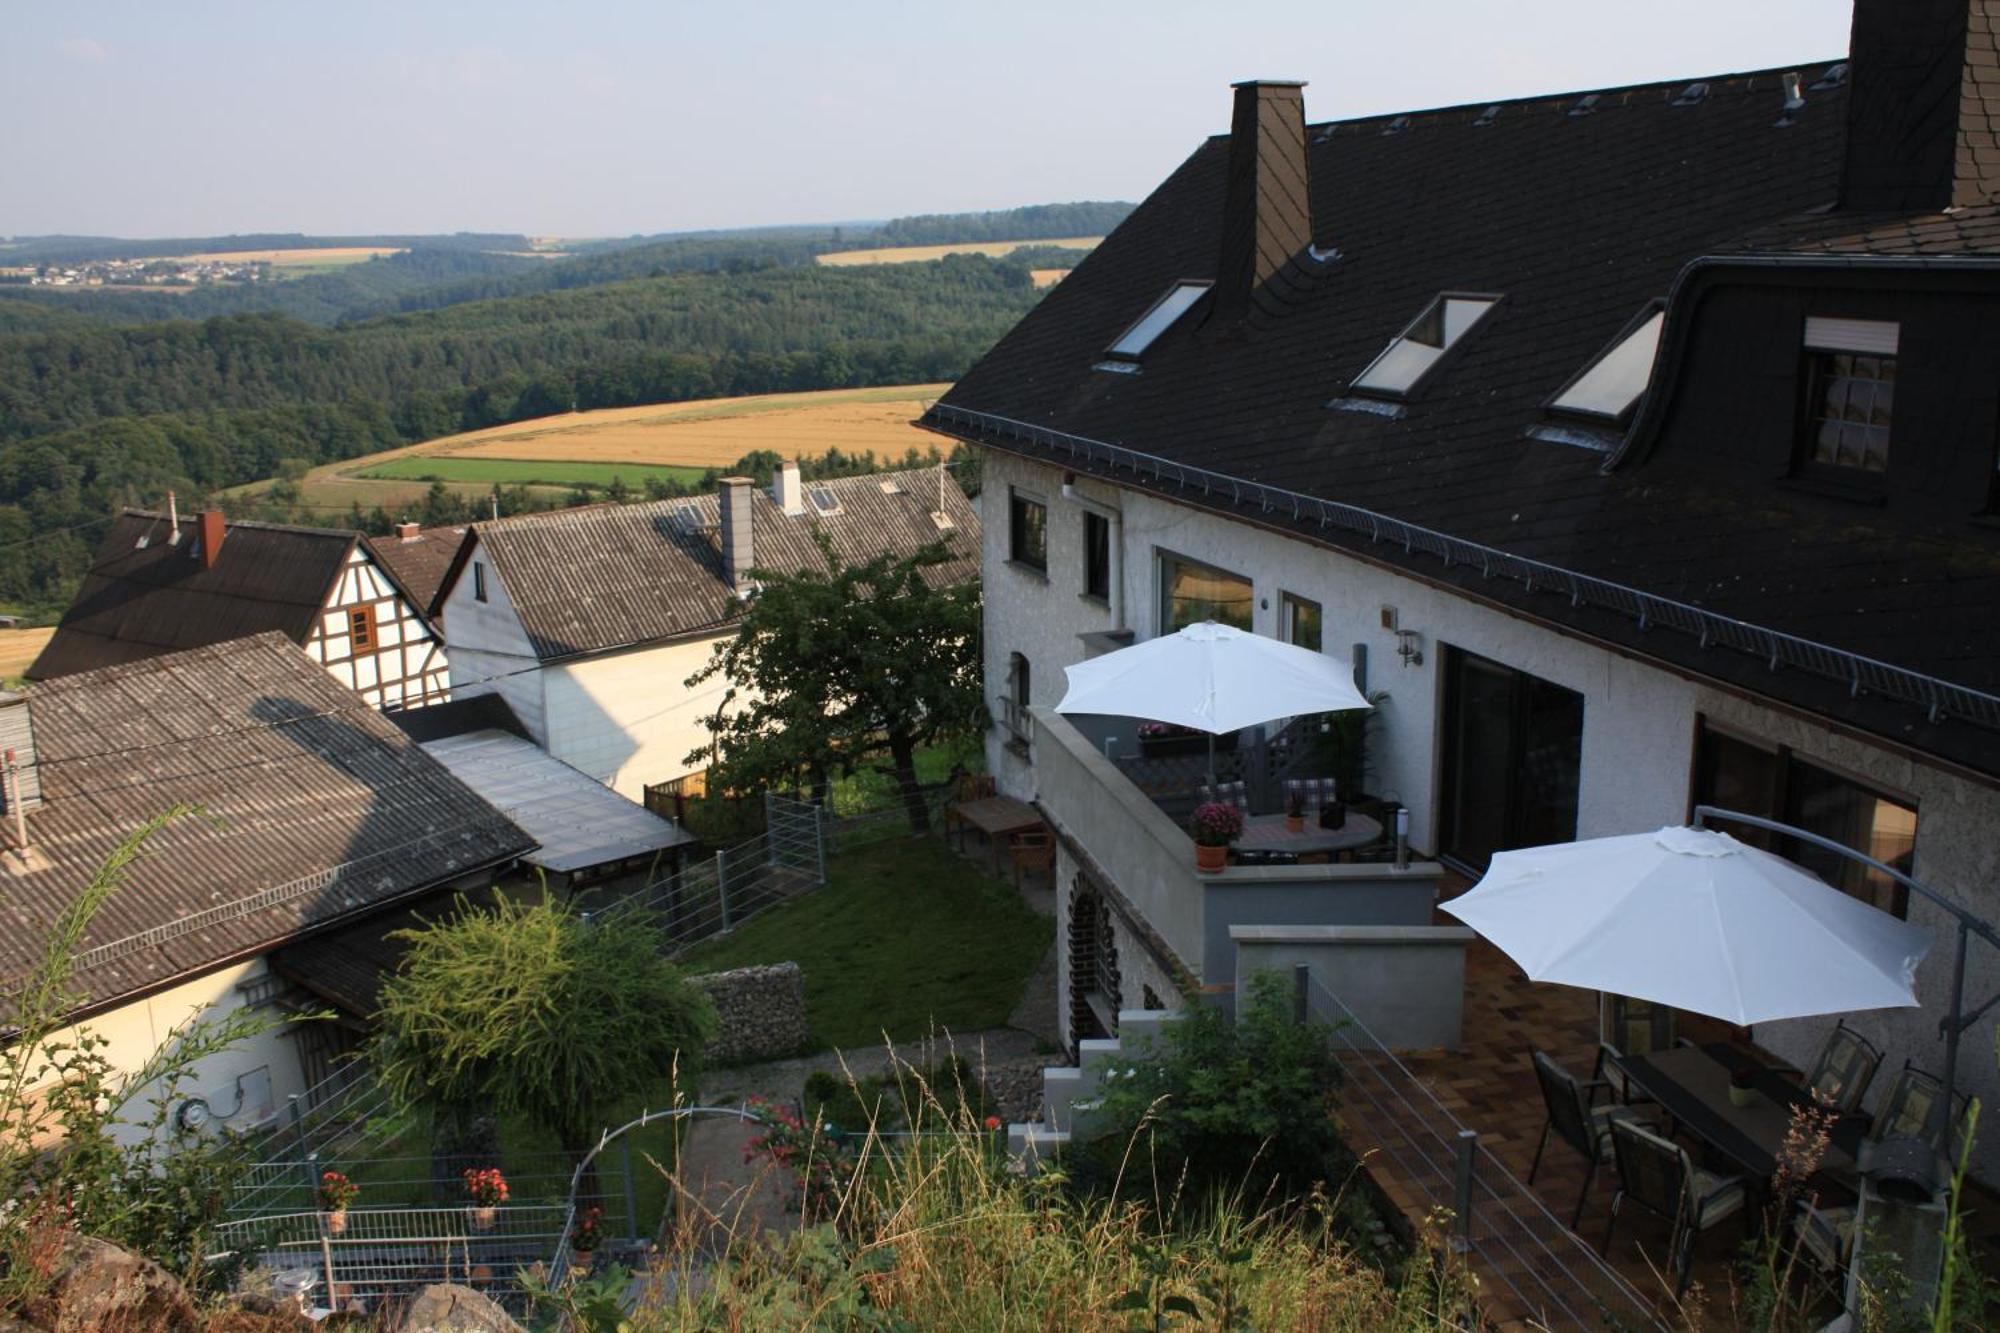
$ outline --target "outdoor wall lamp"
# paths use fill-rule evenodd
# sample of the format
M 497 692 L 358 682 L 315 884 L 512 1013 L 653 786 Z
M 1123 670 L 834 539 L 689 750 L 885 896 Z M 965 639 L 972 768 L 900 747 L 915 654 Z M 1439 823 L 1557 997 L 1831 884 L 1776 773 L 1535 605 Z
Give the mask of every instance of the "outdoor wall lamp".
M 1422 636 L 1419 631 L 1398 628 L 1394 631 L 1398 640 L 1396 651 L 1404 667 L 1420 667 L 1423 663 Z
M 1074 473 L 1065 473 L 1063 479 L 1060 492 L 1063 499 L 1067 502 L 1077 502 L 1078 496 L 1075 487 L 1076 477 Z

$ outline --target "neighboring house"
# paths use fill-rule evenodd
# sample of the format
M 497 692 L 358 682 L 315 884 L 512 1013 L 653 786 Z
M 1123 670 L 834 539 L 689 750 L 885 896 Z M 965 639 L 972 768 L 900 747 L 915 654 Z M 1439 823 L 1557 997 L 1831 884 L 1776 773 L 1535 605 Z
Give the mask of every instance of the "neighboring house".
M 709 661 L 719 641 L 734 634 L 741 598 L 753 592 L 752 569 L 786 572 L 823 567 L 820 537 L 853 564 L 883 553 L 910 554 L 942 539 L 958 557 L 934 571 L 940 580 L 955 582 L 977 577 L 980 525 L 974 509 L 943 466 L 802 484 L 795 464 L 786 466 L 767 495 L 745 478 L 723 478 L 719 495 L 627 505 L 598 505 L 472 525 L 433 606 L 450 650 L 453 694 L 500 693 L 531 737 L 551 754 L 631 798 L 694 771 L 686 757 L 710 738 L 703 722 L 721 706 L 729 682 L 715 679 L 691 690 L 685 682 Z
M 372 706 L 387 711 L 443 701 L 450 695 L 445 651 L 415 598 L 357 532 L 227 520 L 218 509 L 186 517 L 128 509 L 113 525 L 51 641 L 26 673 L 29 680 L 48 680 L 276 629 Z
M 455 557 L 467 531 L 464 525 L 424 529 L 414 522 L 400 522 L 389 536 L 368 536 L 364 540 L 373 557 L 396 581 L 427 620 L 438 590 Z
M 1003 790 L 1039 800 L 1061 838 L 1064 1033 L 1093 1037 L 1093 1016 L 1177 998 L 1172 979 L 1210 986 L 1199 917 L 1160 893 L 1115 771 L 1090 756 L 1132 748 L 1130 719 L 1073 724 L 1052 714 L 1067 663 L 1208 617 L 1340 655 L 1382 699 L 1372 726 L 1373 789 L 1407 804 L 1413 843 L 1476 875 L 1496 850 L 1678 824 L 1698 801 L 1779 817 L 1901 865 L 2000 920 L 2000 306 L 1999 4 L 1859 0 L 1849 60 L 1310 125 L 1296 83 L 1238 84 L 1232 134 L 1208 140 L 933 408 L 925 424 L 985 450 L 985 650 L 997 728 L 989 753 Z M 1924 1008 L 1849 1017 L 1892 1059 L 1939 1069 L 1954 942 L 1950 920 L 1836 857 L 1779 845 L 1850 893 L 1933 928 L 1938 945 L 1919 975 Z M 1760 1025 L 1756 1040 L 1795 1061 L 1809 1056 L 1831 1019 Z M 1975 943 L 1970 990 L 1983 1000 L 2000 966 Z M 1991 1060 L 1960 1065 L 1989 1104 L 1998 1093 Z M 1991 1051 L 1990 1018 L 1965 1049 Z
M 75 959 L 76 1021 L 109 1041 L 105 1053 L 122 1072 L 138 1068 L 172 1029 L 198 1012 L 296 1004 L 296 995 L 265 961 L 278 948 L 443 888 L 480 886 L 536 845 L 519 828 L 276 631 L 64 677 L 0 699 L 0 731 L 20 765 L 20 807 L 7 809 L 0 861 L 0 973 L 11 986 L 40 963 L 50 931 L 114 850 L 146 821 L 179 806 L 197 810 L 154 833 L 86 932 Z M 245 1129 L 273 1115 L 286 1098 L 323 1078 L 345 1038 L 333 1025 L 303 1022 L 202 1061 L 184 1094 L 202 1106 L 175 1111 L 177 1125 L 219 1122 Z

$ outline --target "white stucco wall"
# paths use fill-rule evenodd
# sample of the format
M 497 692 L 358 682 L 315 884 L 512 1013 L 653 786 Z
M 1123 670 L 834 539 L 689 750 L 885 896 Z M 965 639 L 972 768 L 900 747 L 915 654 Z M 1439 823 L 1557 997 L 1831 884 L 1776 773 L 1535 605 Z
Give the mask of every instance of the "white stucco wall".
M 1920 814 L 1914 873 L 1991 921 L 2000 921 L 2000 791 L 1828 730 L 1334 552 L 1141 494 L 1084 482 L 1085 493 L 1118 505 L 1124 549 L 1120 594 L 1139 639 L 1159 631 L 1158 554 L 1164 549 L 1252 579 L 1255 631 L 1276 635 L 1285 591 L 1323 604 L 1325 650 L 1346 657 L 1355 643 L 1368 646 L 1368 689 L 1387 692 L 1371 742 L 1377 790 L 1410 806 L 1413 845 L 1436 848 L 1443 645 L 1451 644 L 1576 691 L 1585 699 L 1577 834 L 1584 838 L 1639 831 L 1686 820 L 1698 717 L 1702 714 L 1915 803 Z M 1078 633 L 1113 627 L 1114 613 L 1080 601 L 1082 510 L 1061 500 L 1061 471 L 989 450 L 984 469 L 985 496 L 991 496 L 984 560 L 988 697 L 1004 693 L 1009 653 L 1023 651 L 1032 662 L 1033 703 L 1054 704 L 1063 690 L 1061 667 L 1084 659 Z M 1849 1018 L 1886 1052 L 1882 1089 L 1906 1057 L 1936 1072 L 1943 1058 L 1935 1024 L 1948 1003 L 1952 938 L 1934 910 L 1913 903 L 1910 919 L 1937 928 L 1937 945 L 1918 975 L 1924 1008 Z M 1049 500 L 1049 567 L 1046 579 L 1007 564 L 1007 486 L 1017 485 Z M 1961 1066 L 1970 1089 L 1994 1106 L 2000 1093 L 1991 1016 L 1968 1034 Z M 1806 1020 L 1762 1027 L 1754 1035 L 1771 1049 L 1798 1062 L 1809 1058 L 1832 1020 Z M 1036 792 L 1033 768 L 1001 748 L 997 736 L 989 740 L 989 757 L 1005 791 L 1026 798 Z M 1975 944 L 1966 995 L 1975 1004 L 2000 988 L 2000 956 Z M 1423 665 L 1401 666 L 1395 635 L 1380 626 L 1383 605 L 1396 606 L 1400 625 L 1422 634 Z M 2000 1177 L 2000 1136 L 1988 1136 L 1984 1175 Z
M 442 607 L 441 626 L 448 654 L 452 695 L 457 698 L 495 692 L 501 694 L 533 739 L 546 748 L 548 743 L 542 671 L 497 569 L 476 550 L 448 592 Z M 474 561 L 484 567 L 487 600 L 481 602 L 475 595 Z
M 242 987 L 268 976 L 264 960 L 256 959 L 219 970 L 94 1017 L 57 1035 L 56 1042 L 73 1042 L 80 1029 L 107 1040 L 104 1053 L 116 1070 L 128 1072 L 140 1069 L 176 1028 L 198 1015 L 215 1020 L 243 1005 Z M 208 1103 L 218 1124 L 244 1131 L 280 1111 L 289 1096 L 305 1089 L 293 1039 L 282 1026 L 230 1050 L 216 1054 L 196 1064 L 193 1076 L 181 1086 L 175 1102 L 197 1096 Z M 158 1090 L 140 1093 L 124 1114 L 127 1120 L 145 1121 Z M 129 1131 L 123 1137 L 135 1140 L 139 1135 Z
M 686 763 L 688 754 L 711 738 L 704 724 L 727 692 L 727 681 L 718 677 L 690 690 L 685 681 L 708 662 L 720 639 L 709 638 L 630 650 L 551 667 L 542 672 L 547 714 L 547 749 L 558 758 L 602 781 L 633 800 L 642 799 L 644 786 L 678 778 L 701 766 Z

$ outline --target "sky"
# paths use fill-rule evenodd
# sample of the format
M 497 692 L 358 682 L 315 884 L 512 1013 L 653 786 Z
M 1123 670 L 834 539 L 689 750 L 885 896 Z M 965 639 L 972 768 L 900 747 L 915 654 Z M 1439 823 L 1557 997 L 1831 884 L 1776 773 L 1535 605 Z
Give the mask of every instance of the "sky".
M 263 231 L 346 234 L 484 231 L 586 237 L 966 211 L 1063 200 L 1141 198 L 1207 135 L 1228 129 L 1230 81 L 1254 77 L 1304 79 L 1311 121 L 1819 61 L 1846 51 L 1847 0 L 1166 0 L 970 3 L 576 0 L 561 5 L 510 0 L 344 0 L 338 5 L 202 0 L 0 0 L 0 235 L 200 236 Z

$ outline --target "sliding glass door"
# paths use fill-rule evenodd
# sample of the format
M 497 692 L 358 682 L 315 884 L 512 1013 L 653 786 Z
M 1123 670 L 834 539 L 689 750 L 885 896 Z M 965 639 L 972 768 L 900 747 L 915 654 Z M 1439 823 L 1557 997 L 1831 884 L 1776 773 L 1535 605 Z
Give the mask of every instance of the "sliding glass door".
M 1447 646 L 1444 651 L 1445 693 L 1441 853 L 1475 872 L 1482 872 L 1496 851 L 1574 840 L 1576 829 L 1584 696 L 1486 658 Z

